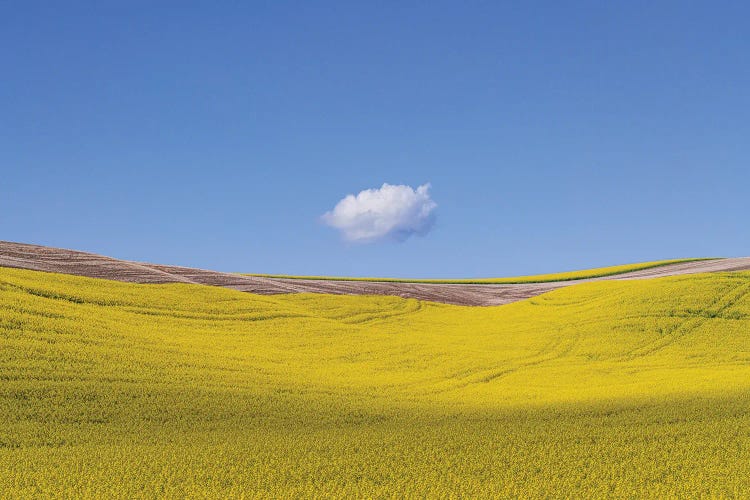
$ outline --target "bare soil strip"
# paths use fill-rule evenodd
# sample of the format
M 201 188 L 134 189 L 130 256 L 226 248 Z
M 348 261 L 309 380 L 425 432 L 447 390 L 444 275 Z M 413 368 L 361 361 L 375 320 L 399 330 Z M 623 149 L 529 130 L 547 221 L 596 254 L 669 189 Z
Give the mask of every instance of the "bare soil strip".
M 460 305 L 485 306 L 506 304 L 538 295 L 554 289 L 583 282 L 611 279 L 643 279 L 686 274 L 750 270 L 750 257 L 721 259 L 671 264 L 654 268 L 606 277 L 560 282 L 516 284 L 437 284 L 291 279 L 257 277 L 175 266 L 131 262 L 84 252 L 34 245 L 0 241 L 0 266 L 58 273 L 128 282 L 151 284 L 168 283 L 186 283 L 219 286 L 257 294 L 310 293 L 361 295 L 387 295 Z

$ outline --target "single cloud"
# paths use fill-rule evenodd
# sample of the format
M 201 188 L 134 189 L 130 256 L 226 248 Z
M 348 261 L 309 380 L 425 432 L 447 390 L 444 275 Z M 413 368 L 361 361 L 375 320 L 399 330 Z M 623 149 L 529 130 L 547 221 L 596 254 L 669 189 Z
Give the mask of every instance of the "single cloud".
M 364 190 L 356 195 L 348 195 L 337 203 L 333 210 L 323 214 L 322 219 L 326 224 L 339 230 L 345 239 L 354 242 L 372 242 L 390 239 L 402 242 L 414 234 L 425 235 L 430 231 L 435 219 L 434 209 L 438 206 L 429 196 L 430 184 L 425 184 L 414 189 L 405 185 L 392 185 L 384 183 L 381 188 Z

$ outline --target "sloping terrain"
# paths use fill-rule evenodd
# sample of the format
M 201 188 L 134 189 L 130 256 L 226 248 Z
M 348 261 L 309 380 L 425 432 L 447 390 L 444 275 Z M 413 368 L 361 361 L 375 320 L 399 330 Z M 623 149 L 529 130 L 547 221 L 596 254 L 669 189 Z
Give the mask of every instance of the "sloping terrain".
M 277 278 L 244 275 L 173 266 L 130 262 L 84 252 L 32 245 L 0 241 L 0 266 L 59 273 L 137 283 L 185 283 L 218 286 L 259 294 L 308 293 L 363 295 L 385 295 L 462 305 L 500 305 L 532 297 L 551 290 L 587 280 L 533 283 L 499 284 L 453 284 L 347 281 Z M 622 279 L 649 278 L 697 273 L 745 270 L 750 270 L 750 257 L 683 262 L 593 279 Z
M 444 279 L 404 278 L 360 277 L 285 275 L 261 274 L 244 274 L 248 276 L 256 276 L 274 278 L 285 278 L 311 280 L 336 281 L 350 281 L 373 282 L 434 284 L 462 284 L 466 285 L 481 284 L 530 284 L 569 281 L 577 281 L 594 278 L 607 277 L 680 263 L 686 263 L 704 260 L 719 260 L 707 258 L 695 258 L 691 259 L 677 259 L 645 262 L 557 273 L 499 278 L 472 278 Z
M 263 296 L 223 288 L 182 283 L 145 285 L 0 267 L 0 496 L 11 498 L 178 498 L 417 497 L 724 498 L 745 496 L 750 489 L 750 273 L 718 273 L 644 280 L 611 280 L 577 284 L 503 307 L 463 307 L 391 297 L 294 294 Z

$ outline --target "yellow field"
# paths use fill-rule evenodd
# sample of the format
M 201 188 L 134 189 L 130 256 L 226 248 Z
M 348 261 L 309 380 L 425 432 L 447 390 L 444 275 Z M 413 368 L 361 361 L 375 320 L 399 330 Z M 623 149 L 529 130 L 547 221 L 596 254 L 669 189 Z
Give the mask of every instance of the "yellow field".
M 557 273 L 501 278 L 444 279 L 419 279 L 397 278 L 349 277 L 321 276 L 259 274 L 242 273 L 246 276 L 268 277 L 273 278 L 326 280 L 410 283 L 455 284 L 505 284 L 540 283 L 577 280 L 612 276 L 629 272 L 659 267 L 671 264 L 700 261 L 712 259 L 693 258 L 689 259 L 677 259 L 645 262 Z
M 736 273 L 580 284 L 522 302 L 491 308 L 458 307 L 396 298 L 301 295 L 262 297 L 219 288 L 188 285 L 138 285 L 0 268 L 0 497 L 293 497 L 297 496 L 366 497 L 599 497 L 746 496 L 750 490 L 750 273 Z

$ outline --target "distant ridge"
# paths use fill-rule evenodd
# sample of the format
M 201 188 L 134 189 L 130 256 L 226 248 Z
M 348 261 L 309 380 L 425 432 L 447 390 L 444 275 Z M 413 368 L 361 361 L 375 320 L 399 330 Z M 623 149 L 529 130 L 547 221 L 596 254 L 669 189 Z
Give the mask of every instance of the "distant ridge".
M 146 284 L 184 283 L 225 287 L 255 294 L 314 293 L 358 295 L 387 295 L 460 305 L 486 306 L 506 304 L 538 295 L 554 289 L 587 281 L 607 279 L 641 279 L 686 274 L 750 270 L 750 257 L 686 261 L 608 276 L 585 279 L 536 283 L 498 284 L 470 284 L 326 279 L 291 278 L 245 275 L 166 265 L 132 262 L 85 252 L 28 244 L 0 241 L 0 266 Z

